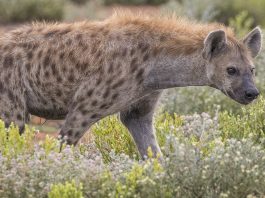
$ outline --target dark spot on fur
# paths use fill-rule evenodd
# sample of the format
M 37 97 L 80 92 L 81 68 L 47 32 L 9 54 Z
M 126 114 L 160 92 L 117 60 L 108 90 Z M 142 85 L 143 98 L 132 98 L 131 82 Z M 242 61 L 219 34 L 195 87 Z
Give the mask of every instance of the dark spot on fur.
M 98 86 L 101 82 L 102 81 L 101 77 L 99 77 L 96 82 L 96 86 Z
M 83 102 L 87 99 L 83 96 L 80 96 L 78 100 L 78 101 L 82 103 Z
M 61 60 L 64 59 L 65 53 L 63 52 L 61 52 L 59 56 Z
M 84 121 L 81 123 L 82 127 L 87 127 L 88 123 L 87 121 Z
M 137 79 L 139 80 L 142 79 L 144 71 L 144 69 L 142 68 L 137 72 L 136 76 L 136 80 Z
M 4 59 L 4 60 L 3 64 L 5 68 L 9 68 L 8 67 L 13 65 L 13 61 L 14 61 L 12 56 L 11 55 L 7 55 Z
M 59 30 L 51 30 L 53 31 L 46 32 L 44 35 L 44 37 L 48 38 L 49 37 L 54 36 L 57 32 L 58 34 Z
M 52 73 L 53 75 L 57 75 L 58 73 L 58 71 L 57 71 L 55 63 L 52 63 L 51 65 Z
M 38 59 L 40 59 L 42 56 L 42 52 L 44 51 L 41 50 L 39 51 L 37 57 L 38 55 Z
M 22 115 L 21 114 L 17 114 L 17 120 L 22 120 Z
M 112 88 L 115 89 L 120 86 L 122 86 L 122 85 L 125 81 L 125 79 L 121 79 L 118 81 L 114 84 L 113 84 Z
M 166 40 L 166 36 L 162 35 L 163 36 L 160 36 L 159 40 L 162 42 Z
M 105 30 L 101 33 L 105 36 L 107 36 L 107 35 L 109 32 L 109 30 Z
M 50 56 L 48 55 L 46 55 L 44 59 L 43 64 L 44 66 L 48 66 L 50 63 Z
M 68 56 L 70 60 L 72 63 L 76 63 L 77 62 L 76 58 L 74 54 L 74 51 L 71 51 Z
M 93 100 L 91 104 L 94 106 L 97 105 L 97 100 Z
M 96 53 L 97 52 L 97 48 L 94 46 L 91 51 L 91 53 L 92 55 Z
M 98 108 L 103 109 L 104 109 L 108 107 L 108 105 L 107 104 L 103 104 Z
M 127 48 L 124 48 L 122 52 L 122 56 L 125 57 L 127 54 Z
M 21 53 L 17 53 L 15 56 L 16 61 L 17 60 L 21 60 L 22 56 Z
M 49 71 L 45 71 L 44 76 L 46 77 L 44 78 L 49 78 L 50 74 Z
M 137 68 L 137 58 L 133 58 L 130 64 L 130 70 L 133 74 L 136 70 Z
M 143 58 L 143 61 L 147 61 L 149 58 L 149 54 L 145 54 Z
M 62 82 L 62 78 L 59 76 L 57 76 L 57 82 L 60 83 Z
M 101 56 L 101 52 L 102 51 L 98 50 L 95 56 L 97 59 Z
M 56 94 L 57 97 L 61 97 L 62 95 L 62 91 L 59 89 L 57 89 Z
M 142 43 L 139 43 L 137 47 L 139 48 L 137 49 L 142 49 L 144 47 L 144 43 L 140 42 Z
M 70 136 L 74 135 L 73 134 L 73 130 L 71 129 L 67 131 L 67 135 Z
M 111 78 L 106 81 L 106 85 L 108 85 L 112 83 L 113 79 L 114 78 Z
M 85 109 L 81 109 L 83 110 L 80 110 L 83 116 L 87 115 L 89 112 L 89 111 Z
M 113 62 L 111 62 L 108 68 L 108 73 L 112 73 L 113 71 Z
M 113 60 L 117 58 L 118 54 L 118 52 L 114 52 L 112 56 L 112 58 Z
M 159 53 L 160 52 L 159 48 L 155 48 L 152 52 L 153 57 L 156 57 Z
M 98 114 L 94 114 L 93 115 L 92 114 L 90 118 L 92 119 L 94 119 L 100 116 Z
M 71 73 L 68 77 L 68 81 L 73 82 L 75 78 L 73 73 Z
M 89 89 L 91 90 L 88 90 L 87 95 L 89 98 L 93 93 L 93 89 Z
M 10 48 L 8 47 L 10 46 L 6 45 L 4 47 L 3 45 L 3 50 L 6 51 Z
M 75 134 L 75 138 L 78 138 L 80 136 L 80 132 L 76 132 Z M 78 140 L 77 139 L 77 141 L 78 141 Z
M 29 73 L 31 69 L 31 67 L 30 63 L 27 63 L 26 65 L 26 69 Z
M 18 69 L 18 76 L 21 77 L 22 75 L 21 66 L 17 67 Z
M 149 46 L 150 45 L 146 44 L 142 47 L 141 51 L 142 53 L 146 52 L 149 48 Z
M 15 98 L 13 93 L 9 90 L 8 92 L 8 96 L 9 100 L 14 101 L 14 97 Z
M 112 95 L 112 98 L 113 100 L 117 98 L 119 95 L 120 94 L 116 93 Z
M 32 59 L 33 55 L 32 51 L 30 51 L 27 53 L 27 57 L 30 61 Z
M 79 34 L 76 35 L 76 39 L 80 41 L 81 39 L 82 41 L 83 35 L 79 33 Z
M 80 103 L 82 104 L 78 104 L 80 105 L 76 108 L 80 111 L 83 110 L 83 108 L 84 110 L 86 105 L 84 103 Z
M 72 39 L 69 38 L 66 42 L 66 45 L 69 46 L 72 44 Z
M 110 92 L 110 90 L 108 89 L 106 89 L 103 95 L 103 98 L 107 98 L 109 96 Z
M 0 82 L 0 92 L 3 93 L 5 89 L 3 84 L 4 83 Z

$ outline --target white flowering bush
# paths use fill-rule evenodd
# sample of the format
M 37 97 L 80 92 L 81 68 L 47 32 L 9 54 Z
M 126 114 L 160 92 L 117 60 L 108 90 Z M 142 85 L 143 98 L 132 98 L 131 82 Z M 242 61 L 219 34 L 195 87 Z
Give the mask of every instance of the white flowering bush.
M 265 162 L 264 131 L 265 100 L 261 99 L 251 107 L 242 109 L 243 113 L 239 116 L 229 113 L 217 111 L 213 117 L 206 113 L 189 116 L 182 116 L 166 114 L 160 114 L 156 116 L 155 126 L 164 157 L 161 161 L 152 157 L 152 153 L 149 150 L 149 159 L 143 161 L 136 157 L 137 152 L 131 138 L 127 133 L 126 129 L 121 127 L 117 117 L 107 118 L 92 128 L 96 142 L 82 143 L 75 147 L 64 146 L 60 153 L 59 149 L 60 145 L 57 140 L 47 136 L 43 142 L 36 142 L 33 129 L 26 127 L 26 133 L 20 136 L 16 127 L 12 126 L 8 129 L 4 129 L 4 124 L 0 121 L 0 197 L 7 198 L 19 197 L 23 198 L 34 197 L 66 198 L 73 197 L 189 197 L 265 197 Z M 120 135 L 124 140 L 116 138 Z M 125 150 L 126 146 L 133 149 Z
M 170 147 L 171 152 L 161 163 L 156 159 L 151 159 L 144 161 L 137 161 L 132 159 L 125 155 L 112 156 L 114 160 L 107 164 L 104 164 L 101 156 L 95 156 L 87 151 L 82 154 L 76 149 L 66 147 L 61 153 L 55 152 L 51 152 L 47 155 L 41 147 L 35 147 L 33 155 L 23 154 L 11 160 L 4 156 L 0 156 L 0 163 L 1 167 L 0 174 L 0 197 L 45 197 L 49 194 L 55 193 L 54 186 L 66 183 L 68 181 L 74 181 L 81 185 L 74 192 L 85 197 L 177 197 L 195 197 L 199 196 L 206 197 L 246 197 L 249 195 L 260 197 L 265 195 L 265 182 L 264 178 L 265 174 L 265 154 L 264 149 L 260 146 L 254 145 L 252 141 L 248 139 L 244 139 L 240 141 L 233 139 L 227 141 L 226 144 L 216 139 L 214 148 L 209 155 L 205 156 L 193 146 L 180 143 L 177 139 L 172 137 L 165 146 Z

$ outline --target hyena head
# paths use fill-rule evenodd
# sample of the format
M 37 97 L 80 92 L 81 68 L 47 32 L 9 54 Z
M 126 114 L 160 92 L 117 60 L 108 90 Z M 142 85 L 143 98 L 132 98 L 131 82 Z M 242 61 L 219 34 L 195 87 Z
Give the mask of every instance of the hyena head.
M 256 99 L 259 94 L 259 92 L 254 83 L 255 67 L 253 63 L 253 59 L 257 56 L 260 51 L 261 47 L 262 37 L 260 28 L 256 27 L 242 40 L 238 41 L 234 38 L 231 38 L 226 35 L 225 31 L 221 30 L 210 32 L 204 41 L 204 47 L 202 55 L 207 62 L 206 67 L 207 75 L 212 86 L 222 91 L 226 95 L 238 102 L 245 105 Z

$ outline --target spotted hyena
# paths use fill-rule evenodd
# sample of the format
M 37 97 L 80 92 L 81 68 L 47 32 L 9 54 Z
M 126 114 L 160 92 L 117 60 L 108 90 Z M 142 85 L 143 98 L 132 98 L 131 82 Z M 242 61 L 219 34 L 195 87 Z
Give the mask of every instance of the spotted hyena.
M 257 97 L 259 93 L 253 82 L 254 70 L 253 59 L 259 53 L 261 46 L 261 32 L 259 28 L 255 28 L 242 40 L 237 40 L 231 29 L 218 24 L 196 24 L 182 19 L 153 17 L 141 15 L 123 14 L 117 14 L 107 20 L 99 22 L 81 22 L 69 24 L 36 24 L 19 29 L 3 35 L 0 39 L 0 89 L 1 93 L 0 106 L 0 116 L 8 126 L 13 120 L 23 130 L 23 125 L 29 121 L 29 113 L 48 119 L 66 119 L 59 134 L 70 144 L 76 144 L 91 125 L 106 116 L 120 112 L 120 120 L 129 130 L 142 156 L 146 155 L 147 149 L 150 146 L 154 153 L 160 153 L 152 125 L 154 109 L 163 89 L 173 87 L 196 86 L 210 86 L 220 90 L 231 98 L 242 104 L 248 104 Z

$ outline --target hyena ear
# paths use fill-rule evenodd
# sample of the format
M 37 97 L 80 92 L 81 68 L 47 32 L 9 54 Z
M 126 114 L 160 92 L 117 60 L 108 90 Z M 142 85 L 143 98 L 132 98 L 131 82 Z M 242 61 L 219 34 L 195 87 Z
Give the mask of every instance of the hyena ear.
M 250 51 L 253 58 L 255 58 L 259 53 L 261 49 L 262 41 L 262 36 L 261 29 L 258 27 L 254 28 L 251 32 L 250 31 L 247 35 L 243 40 L 243 43 L 247 46 Z
M 204 48 L 202 54 L 203 58 L 207 60 L 209 60 L 213 57 L 219 54 L 225 46 L 227 42 L 227 40 L 226 33 L 222 30 L 217 30 L 209 33 L 204 41 Z

